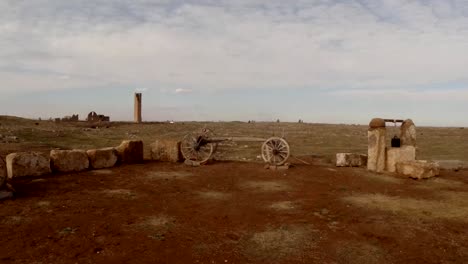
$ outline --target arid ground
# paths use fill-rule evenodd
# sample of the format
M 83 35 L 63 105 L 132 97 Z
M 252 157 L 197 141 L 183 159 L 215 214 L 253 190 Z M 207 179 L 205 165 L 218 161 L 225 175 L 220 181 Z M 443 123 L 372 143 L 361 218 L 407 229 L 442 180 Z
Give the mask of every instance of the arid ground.
M 331 161 L 335 152 L 366 152 L 366 126 L 277 123 L 208 123 L 218 135 L 267 137 L 274 132 L 281 135 L 283 129 L 292 149 L 292 154 L 310 163 L 306 165 L 292 158 L 293 167 L 284 171 L 266 171 L 258 160 L 259 143 L 229 142 L 222 146 L 215 162 L 199 167 L 148 161 L 144 164 L 124 165 L 109 169 L 67 174 L 57 174 L 36 178 L 18 178 L 12 182 L 16 192 L 15 199 L 0 201 L 0 263 L 468 263 L 468 170 L 442 170 L 440 177 L 418 181 L 395 175 L 371 173 L 362 168 L 336 168 Z M 91 128 L 86 124 L 58 124 L 2 117 L 0 134 L 19 137 L 16 143 L 0 143 L 1 155 L 20 150 L 48 151 L 52 148 L 88 148 L 118 145 L 123 138 L 141 138 L 147 145 L 157 138 L 178 138 L 204 124 L 197 123 L 174 124 L 160 123 L 136 125 L 122 123 L 111 123 L 98 128 Z M 418 154 L 420 159 L 449 159 L 468 160 L 468 130 L 460 128 L 424 128 L 418 128 Z

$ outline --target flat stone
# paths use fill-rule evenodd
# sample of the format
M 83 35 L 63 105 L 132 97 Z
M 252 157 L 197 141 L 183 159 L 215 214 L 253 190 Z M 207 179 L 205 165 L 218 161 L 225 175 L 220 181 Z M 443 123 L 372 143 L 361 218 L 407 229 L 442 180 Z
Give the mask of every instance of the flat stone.
M 416 159 L 416 148 L 413 146 L 403 146 L 399 148 L 387 148 L 387 155 L 386 170 L 390 172 L 395 172 L 396 170 L 396 163 L 406 161 L 412 161 Z
M 50 155 L 51 162 L 51 166 L 53 171 L 62 172 L 76 172 L 85 170 L 89 168 L 89 161 L 88 156 L 84 150 L 51 150 Z
M 180 149 L 180 141 L 174 140 L 156 140 L 155 142 L 150 145 L 151 153 L 151 160 L 170 162 L 180 162 L 182 159 L 182 155 Z
M 413 161 L 408 161 L 398 162 L 396 165 L 396 172 L 403 175 L 416 179 L 430 178 L 439 175 L 440 171 L 439 164 L 436 162 L 427 161 L 423 160 L 417 160 Z
M 6 161 L 8 178 L 12 179 L 11 178 L 27 176 L 40 176 L 52 173 L 51 172 L 50 163 L 50 156 L 39 152 L 21 152 L 19 153 L 12 153 L 6 156 Z
M 90 166 L 95 169 L 109 168 L 115 166 L 116 163 L 118 159 L 117 151 L 115 148 L 111 147 L 110 148 L 94 149 L 86 151 L 88 157 L 90 162 Z
M 139 163 L 143 162 L 143 156 L 144 152 L 143 147 L 143 142 L 140 140 L 125 140 L 117 147 L 116 148 L 118 157 L 118 161 L 122 163 Z
M 337 153 L 336 156 L 336 166 L 339 167 L 355 167 L 366 166 L 367 164 L 367 155 L 355 153 Z

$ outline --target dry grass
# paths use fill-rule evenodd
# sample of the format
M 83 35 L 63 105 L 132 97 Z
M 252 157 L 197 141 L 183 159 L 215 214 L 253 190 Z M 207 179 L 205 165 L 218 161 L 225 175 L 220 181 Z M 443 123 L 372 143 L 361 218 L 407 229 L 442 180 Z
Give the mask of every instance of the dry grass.
M 280 211 L 294 210 L 293 209 L 297 208 L 297 206 L 294 202 L 290 201 L 283 201 L 279 202 L 276 202 L 270 205 L 269 208 Z
M 173 124 L 165 123 L 147 123 L 139 124 L 119 122 L 97 125 L 99 129 L 89 129 L 91 125 L 85 122 L 73 123 L 58 123 L 0 116 L 0 134 L 16 136 L 20 138 L 20 143 L 12 144 L 5 144 L 0 150 L 0 155 L 20 149 L 41 149 L 61 148 L 68 149 L 77 148 L 86 149 L 113 146 L 118 146 L 123 139 L 140 139 L 144 141 L 146 148 L 146 157 L 149 157 L 149 144 L 158 139 L 181 139 L 186 134 L 206 126 L 214 131 L 217 136 L 226 137 L 244 137 L 267 138 L 273 135 L 281 136 L 283 132 L 291 147 L 292 154 L 298 156 L 316 154 L 332 158 L 337 152 L 350 152 L 367 153 L 367 125 L 341 125 L 323 124 L 275 123 L 261 122 L 250 124 L 242 122 L 181 122 Z M 451 160 L 457 159 L 467 161 L 466 150 L 468 146 L 468 129 L 450 128 L 417 127 L 418 135 L 418 159 Z M 223 144 L 219 149 L 221 159 L 244 160 L 256 160 L 256 156 L 260 154 L 261 142 L 232 142 L 232 144 Z
M 157 240 L 165 240 L 165 236 L 168 231 L 174 224 L 174 218 L 171 217 L 164 214 L 160 214 L 162 215 L 150 216 L 143 219 L 139 222 L 132 225 L 132 227 L 142 230 L 147 233 L 150 238 Z
M 134 199 L 136 198 L 136 194 L 132 191 L 127 189 L 107 189 L 100 192 L 107 196 L 112 198 L 129 199 Z
M 282 181 L 246 181 L 248 182 L 243 182 L 241 185 L 242 188 L 263 192 L 269 192 L 286 191 L 290 189 L 290 186 L 286 183 Z
M 151 171 L 153 172 L 148 172 L 145 177 L 150 180 L 170 179 L 182 179 L 193 176 L 193 174 L 189 172 L 179 171 Z
M 91 171 L 93 174 L 104 175 L 112 174 L 113 173 L 112 170 L 106 169 L 100 169 L 98 170 L 93 170 Z
M 378 181 L 384 183 L 399 184 L 403 184 L 405 181 L 405 179 L 399 178 L 395 175 L 373 173 L 366 170 L 361 170 L 356 174 L 359 176 L 365 177 L 366 179 L 374 181 Z
M 226 200 L 230 199 L 232 195 L 228 193 L 213 191 L 201 191 L 197 193 L 199 196 L 205 199 L 220 200 Z
M 432 219 L 442 219 L 466 222 L 468 222 L 468 192 L 447 192 L 438 193 L 439 199 L 430 200 L 426 200 L 410 198 L 405 198 L 394 196 L 389 196 L 381 194 L 362 194 L 345 197 L 344 200 L 356 206 L 367 209 L 386 211 L 409 218 L 417 219 L 421 218 Z
M 416 187 L 416 188 L 432 190 L 451 189 L 463 188 L 466 184 L 462 182 L 459 181 L 440 178 L 431 178 L 419 183 Z
M 342 242 L 337 244 L 337 248 L 336 250 L 339 263 L 360 264 L 369 264 L 392 263 L 386 260 L 387 253 L 381 248 L 375 245 L 363 242 L 358 242 L 354 241 L 352 242 Z
M 319 233 L 309 227 L 303 226 L 284 226 L 276 229 L 268 229 L 262 232 L 258 232 L 251 235 L 248 240 L 243 243 L 245 253 L 253 257 L 263 259 L 269 261 L 276 261 L 284 258 L 293 259 L 300 259 L 304 256 L 310 256 L 314 253 L 312 251 L 319 239 Z

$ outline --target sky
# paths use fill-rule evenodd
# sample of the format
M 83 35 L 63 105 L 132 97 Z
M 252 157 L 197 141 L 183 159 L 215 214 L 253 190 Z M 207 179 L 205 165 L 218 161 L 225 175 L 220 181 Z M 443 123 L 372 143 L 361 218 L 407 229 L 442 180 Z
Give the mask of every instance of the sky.
M 0 0 L 0 115 L 13 115 L 34 118 L 60 117 L 77 113 L 83 120 L 90 110 L 111 116 L 111 120 L 133 120 L 133 93 L 143 93 L 143 120 L 148 121 L 180 120 L 267 121 L 279 119 L 283 121 L 322 123 L 366 124 L 374 117 L 412 119 L 417 125 L 434 126 L 468 126 L 468 0 L 462 0 L 243 0 L 66 0 Z

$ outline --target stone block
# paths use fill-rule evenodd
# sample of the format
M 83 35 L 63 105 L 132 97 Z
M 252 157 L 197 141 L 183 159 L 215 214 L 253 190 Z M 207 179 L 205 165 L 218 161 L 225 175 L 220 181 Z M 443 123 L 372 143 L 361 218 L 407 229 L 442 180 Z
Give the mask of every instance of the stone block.
M 182 155 L 180 151 L 180 141 L 174 140 L 157 140 L 152 144 L 150 145 L 151 153 L 151 159 L 153 160 L 171 162 L 178 162 L 182 161 Z
M 399 162 L 408 161 L 412 161 L 416 159 L 416 148 L 413 146 L 403 146 L 399 148 L 388 148 L 387 151 L 387 155 L 386 170 L 390 172 L 395 172 L 396 170 L 396 164 Z
M 28 176 L 40 176 L 51 173 L 50 163 L 50 159 L 49 155 L 43 153 L 35 152 L 23 152 L 19 153 L 12 153 L 6 156 L 6 161 L 8 177 L 9 178 Z
M 88 156 L 84 150 L 51 150 L 50 155 L 51 162 L 51 166 L 53 171 L 62 172 L 74 172 L 81 171 L 85 170 L 89 168 L 89 161 Z
M 417 179 L 430 178 L 439 175 L 440 171 L 439 164 L 436 162 L 427 161 L 423 160 L 417 160 L 413 161 L 408 161 L 398 162 L 396 165 L 396 171 L 397 173 Z
M 116 149 L 118 157 L 118 161 L 122 163 L 139 163 L 143 162 L 143 157 L 144 153 L 143 146 L 143 142 L 140 140 L 124 140 Z
M 367 164 L 367 155 L 354 153 L 337 153 L 336 156 L 336 166 L 339 167 L 355 167 L 366 166 Z
M 118 159 L 117 152 L 115 148 L 111 147 L 110 148 L 94 149 L 86 151 L 87 154 L 90 162 L 90 166 L 94 169 L 110 168 L 111 167 L 115 166 L 116 163 Z
M 368 152 L 367 169 L 371 171 L 382 172 L 385 170 L 386 162 L 386 127 L 380 128 L 370 128 L 368 131 Z

